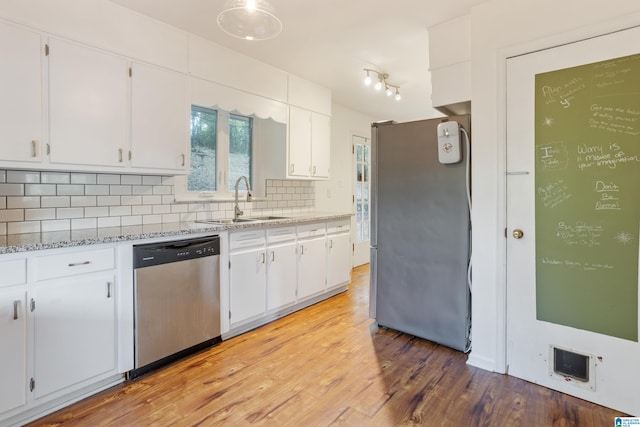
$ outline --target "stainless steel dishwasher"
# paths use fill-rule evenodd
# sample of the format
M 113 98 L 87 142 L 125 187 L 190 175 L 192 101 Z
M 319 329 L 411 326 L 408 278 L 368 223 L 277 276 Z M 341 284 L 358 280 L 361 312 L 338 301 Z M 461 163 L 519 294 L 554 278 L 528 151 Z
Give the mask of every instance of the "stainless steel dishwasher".
M 144 373 L 204 348 L 220 342 L 220 268 L 219 264 L 220 242 L 218 235 L 209 237 L 134 246 L 134 369 L 129 372 L 129 377 L 134 378 Z

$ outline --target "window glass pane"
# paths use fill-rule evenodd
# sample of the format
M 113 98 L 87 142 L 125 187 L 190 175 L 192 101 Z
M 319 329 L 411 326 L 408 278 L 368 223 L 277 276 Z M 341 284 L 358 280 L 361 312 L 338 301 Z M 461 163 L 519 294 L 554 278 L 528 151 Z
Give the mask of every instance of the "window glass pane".
M 362 222 L 362 205 L 361 203 L 357 203 L 356 206 L 356 220 L 358 223 Z
M 216 156 L 217 134 L 217 112 L 214 110 L 193 106 L 191 114 L 191 147 L 190 174 L 187 181 L 187 189 L 190 191 L 216 191 Z
M 368 182 L 369 180 L 369 164 L 364 164 L 364 171 L 363 182 Z
M 356 185 L 356 200 L 357 202 L 361 202 L 363 197 L 362 196 L 362 185 L 363 184 L 359 183 L 357 184 Z
M 368 201 L 369 199 L 369 184 L 362 184 L 363 188 L 362 189 L 362 198 L 364 201 Z
M 358 182 L 362 182 L 363 178 L 363 165 L 361 164 L 357 164 L 357 174 L 356 181 Z
M 369 163 L 370 161 L 369 157 L 370 151 L 370 147 L 368 146 L 364 146 L 364 161 L 365 163 Z
M 363 237 L 363 225 L 360 223 L 358 223 L 357 226 L 357 232 L 356 241 L 359 242 L 364 240 Z
M 370 204 L 366 203 L 364 204 L 363 205 L 363 221 L 365 222 L 369 221 L 369 205 Z
M 356 158 L 357 162 L 361 162 L 363 157 L 363 146 L 360 144 L 356 144 Z
M 361 224 L 362 228 L 362 240 L 369 240 L 369 222 L 365 222 Z
M 241 176 L 245 176 L 252 182 L 251 172 L 252 158 L 252 118 L 238 115 L 230 114 L 229 119 L 229 190 L 234 190 L 237 179 Z M 244 184 L 240 183 L 240 188 L 244 190 Z

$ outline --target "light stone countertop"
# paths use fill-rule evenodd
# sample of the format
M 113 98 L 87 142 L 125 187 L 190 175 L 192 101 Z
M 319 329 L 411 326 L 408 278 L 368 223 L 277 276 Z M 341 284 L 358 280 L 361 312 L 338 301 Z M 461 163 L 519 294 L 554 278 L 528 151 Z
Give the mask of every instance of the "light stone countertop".
M 216 232 L 231 230 L 281 226 L 324 221 L 347 219 L 351 217 L 352 213 L 333 213 L 312 212 L 303 214 L 283 215 L 282 219 L 263 221 L 254 221 L 220 225 L 196 222 L 169 223 L 134 226 L 100 228 L 50 232 L 6 235 L 0 236 L 0 254 L 15 253 L 49 249 L 126 241 L 172 236 L 188 235 L 197 233 Z

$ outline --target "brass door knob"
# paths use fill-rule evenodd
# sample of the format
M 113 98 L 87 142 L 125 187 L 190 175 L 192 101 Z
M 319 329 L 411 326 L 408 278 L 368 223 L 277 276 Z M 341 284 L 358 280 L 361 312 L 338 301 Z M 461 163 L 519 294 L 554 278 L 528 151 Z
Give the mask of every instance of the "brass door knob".
M 521 239 L 524 235 L 524 234 L 523 230 L 519 229 L 514 229 L 512 233 L 512 236 L 516 239 Z

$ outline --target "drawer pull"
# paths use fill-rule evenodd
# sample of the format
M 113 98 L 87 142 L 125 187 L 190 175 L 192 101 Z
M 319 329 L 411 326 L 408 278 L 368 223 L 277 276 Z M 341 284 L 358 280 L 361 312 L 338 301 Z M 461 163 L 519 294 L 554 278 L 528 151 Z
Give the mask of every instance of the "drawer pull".
M 332 249 L 333 247 L 333 240 L 329 240 L 329 248 Z
M 264 264 L 266 260 L 265 254 L 264 251 L 261 255 L 262 260 L 262 264 Z
M 300 245 L 300 254 L 303 255 L 304 255 L 304 245 Z
M 32 157 L 35 158 L 36 158 L 38 154 L 37 150 L 38 146 L 38 141 L 34 140 L 31 141 L 32 145 Z
M 14 301 L 13 302 L 13 309 L 14 311 L 13 320 L 18 320 L 19 316 L 18 315 L 18 309 L 20 301 L 21 300 L 16 300 Z
M 275 260 L 275 251 L 272 251 L 271 254 L 271 261 L 274 262 Z
M 68 267 L 74 267 L 78 266 L 87 265 L 91 263 L 91 261 L 86 261 L 82 262 L 74 263 L 70 263 L 69 262 Z
M 123 161 L 123 149 L 121 148 L 119 149 L 118 150 L 118 162 L 122 163 Z
M 111 298 L 111 287 L 112 283 L 111 282 L 107 282 L 107 298 Z

